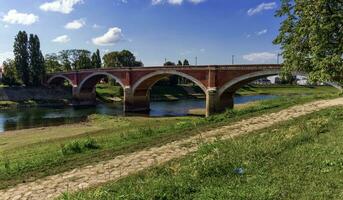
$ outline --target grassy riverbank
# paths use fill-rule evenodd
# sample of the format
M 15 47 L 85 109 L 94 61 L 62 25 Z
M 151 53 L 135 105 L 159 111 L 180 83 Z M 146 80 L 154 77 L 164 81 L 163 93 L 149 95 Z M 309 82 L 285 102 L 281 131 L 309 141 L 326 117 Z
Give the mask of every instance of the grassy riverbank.
M 204 145 L 195 153 L 183 159 L 175 160 L 163 166 L 147 170 L 114 183 L 103 186 L 98 188 L 80 192 L 73 195 L 66 194 L 61 198 L 65 200 L 76 199 L 112 199 L 116 197 L 123 199 L 228 199 L 341 199 L 343 186 L 341 179 L 343 162 L 342 158 L 343 140 L 343 107 L 337 107 L 324 110 L 265 129 L 251 134 L 228 140 Z
M 159 145 L 195 134 L 199 132 L 223 125 L 246 118 L 258 115 L 264 113 L 279 110 L 297 104 L 308 102 L 317 99 L 332 98 L 338 95 L 314 95 L 316 96 L 295 97 L 287 99 L 283 98 L 259 102 L 246 107 L 208 118 L 186 117 L 167 118 L 115 117 L 95 115 L 90 117 L 89 121 L 83 124 L 68 125 L 62 126 L 9 132 L 0 136 L 0 188 L 4 188 L 22 182 L 31 181 L 41 177 L 58 173 L 79 167 L 116 157 L 117 155 L 134 151 L 150 146 Z
M 300 94 L 304 95 L 325 94 L 336 93 L 337 89 L 333 87 L 329 86 L 312 86 L 314 87 L 291 85 L 249 85 L 237 91 L 236 96 L 261 95 L 277 95 L 281 96 L 288 95 L 296 95 Z M 176 101 L 176 100 L 193 98 L 198 99 L 204 99 L 205 96 L 202 90 L 198 87 L 190 85 L 179 85 L 175 86 L 154 86 L 150 92 L 152 100 L 157 101 Z M 97 84 L 97 95 L 99 99 L 105 102 L 110 102 L 114 100 L 119 100 L 123 99 L 123 92 L 120 86 L 115 86 L 107 84 Z

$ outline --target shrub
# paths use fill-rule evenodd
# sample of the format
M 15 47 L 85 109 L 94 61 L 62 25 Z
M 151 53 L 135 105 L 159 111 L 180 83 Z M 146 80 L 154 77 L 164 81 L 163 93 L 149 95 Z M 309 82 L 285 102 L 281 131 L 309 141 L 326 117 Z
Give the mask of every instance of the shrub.
M 100 148 L 100 145 L 94 139 L 90 138 L 87 138 L 89 139 L 78 141 L 71 141 L 70 143 L 61 145 L 61 150 L 63 155 L 65 155 L 76 154 L 81 153 L 87 150 L 98 149 Z

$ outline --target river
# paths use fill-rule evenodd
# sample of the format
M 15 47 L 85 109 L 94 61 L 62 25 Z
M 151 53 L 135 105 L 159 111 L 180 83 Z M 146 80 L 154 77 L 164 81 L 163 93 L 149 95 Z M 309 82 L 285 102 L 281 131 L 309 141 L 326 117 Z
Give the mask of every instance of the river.
M 0 133 L 11 130 L 28 129 L 26 128 L 42 127 L 66 124 L 71 123 L 75 123 L 86 120 L 88 115 L 97 114 L 101 114 L 118 116 L 123 115 L 122 108 L 122 104 L 117 105 L 115 104 L 100 104 L 94 107 L 76 108 L 71 107 L 63 108 L 45 108 L 41 107 L 33 108 L 26 108 L 0 111 Z M 174 116 L 186 116 L 191 109 L 198 109 L 205 108 L 205 100 L 188 99 L 184 100 L 165 102 L 151 102 L 151 111 L 147 116 L 153 117 Z M 240 104 L 255 101 L 274 98 L 277 96 L 267 95 L 256 95 L 254 96 L 238 96 L 234 98 L 235 104 Z

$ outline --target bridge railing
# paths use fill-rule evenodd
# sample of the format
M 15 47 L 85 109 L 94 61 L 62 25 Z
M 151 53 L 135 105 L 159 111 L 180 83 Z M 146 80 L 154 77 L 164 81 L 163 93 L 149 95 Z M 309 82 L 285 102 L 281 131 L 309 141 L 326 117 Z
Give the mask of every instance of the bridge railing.
M 113 67 L 99 68 L 89 69 L 75 70 L 62 72 L 54 73 L 49 73 L 48 76 L 56 75 L 57 74 L 68 74 L 72 73 L 89 72 L 94 72 L 114 70 L 122 71 L 139 70 L 149 70 L 153 69 L 154 70 L 159 69 L 163 70 L 164 69 L 192 69 L 190 68 L 197 69 L 206 69 L 210 68 L 215 69 L 231 69 L 235 70 L 240 69 L 248 69 L 246 68 L 253 69 L 279 69 L 283 66 L 282 65 L 276 64 L 243 64 L 239 65 L 199 65 L 179 66 L 155 66 L 135 67 Z

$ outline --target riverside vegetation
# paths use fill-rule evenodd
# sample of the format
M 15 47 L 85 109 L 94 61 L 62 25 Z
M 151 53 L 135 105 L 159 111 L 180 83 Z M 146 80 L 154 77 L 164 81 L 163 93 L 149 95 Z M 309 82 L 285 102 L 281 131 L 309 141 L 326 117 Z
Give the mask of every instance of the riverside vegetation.
M 135 151 L 148 147 L 162 144 L 196 134 L 200 131 L 206 130 L 246 118 L 281 109 L 297 104 L 303 103 L 317 99 L 330 98 L 337 97 L 337 94 L 326 93 L 306 96 L 295 96 L 292 98 L 280 98 L 255 103 L 208 118 L 190 117 L 160 118 L 126 117 L 116 117 L 97 115 L 90 116 L 87 122 L 81 124 L 69 125 L 47 128 L 42 128 L 8 132 L 0 136 L 0 151 L 1 155 L 0 166 L 0 188 L 3 189 L 21 182 L 32 181 L 42 177 L 62 172 L 82 166 L 113 158 L 118 155 Z
M 171 161 L 164 165 L 143 171 L 114 183 L 110 183 L 100 187 L 81 191 L 75 194 L 64 194 L 60 199 L 66 200 L 97 199 L 181 199 L 317 199 L 342 199 L 342 192 L 343 184 L 341 180 L 343 165 L 342 155 L 343 141 L 343 107 L 334 107 L 281 123 L 265 129 L 242 136 L 224 141 L 218 141 L 212 144 L 205 144 L 195 153 L 184 158 Z

